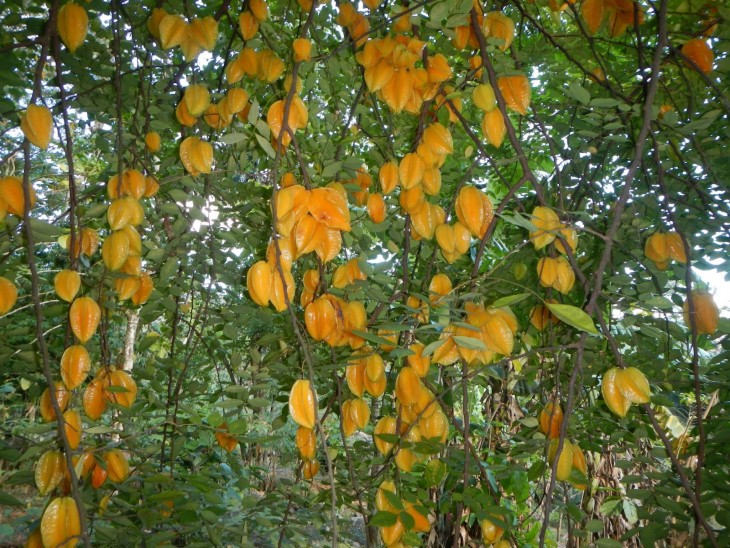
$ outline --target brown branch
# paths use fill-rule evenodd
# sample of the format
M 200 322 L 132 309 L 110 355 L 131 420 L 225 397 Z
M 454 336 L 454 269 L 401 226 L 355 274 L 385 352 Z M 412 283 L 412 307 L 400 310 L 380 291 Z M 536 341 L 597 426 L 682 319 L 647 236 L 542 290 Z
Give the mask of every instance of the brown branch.
M 652 118 L 652 108 L 658 85 L 663 49 L 667 42 L 666 16 L 667 0 L 662 0 L 657 15 L 659 30 L 658 42 L 655 47 L 651 68 L 651 80 L 646 92 L 643 109 L 642 125 L 638 136 L 632 161 L 625 176 L 622 192 L 613 210 L 611 223 L 606 237 L 604 250 L 595 272 L 594 286 L 585 310 L 590 316 L 596 310 L 598 299 L 602 291 L 604 273 L 610 259 L 614 240 L 620 227 L 622 214 L 631 194 L 632 184 L 641 161 Z M 553 491 L 556 483 L 556 471 L 560 455 L 563 449 L 569 419 L 573 409 L 575 396 L 574 389 L 578 375 L 582 373 L 583 351 L 587 336 L 585 332 L 581 337 L 581 343 L 576 353 L 576 363 L 570 378 L 567 403 L 561 427 L 556 454 L 551 465 L 551 478 L 544 501 L 544 517 L 539 537 L 541 546 L 545 541 L 545 536 L 549 522 Z M 609 337 L 610 331 L 603 334 Z

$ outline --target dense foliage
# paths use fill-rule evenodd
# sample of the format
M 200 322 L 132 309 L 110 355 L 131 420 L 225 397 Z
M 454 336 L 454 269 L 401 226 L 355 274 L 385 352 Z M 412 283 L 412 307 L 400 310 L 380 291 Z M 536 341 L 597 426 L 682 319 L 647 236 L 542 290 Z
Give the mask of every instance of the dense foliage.
M 331 2 L 264 0 L 197 2 L 53 1 L 7 0 L 0 8 L 0 313 L 0 543 L 40 545 L 210 545 L 566 546 L 718 546 L 730 544 L 729 391 L 727 296 L 702 280 L 728 273 L 730 138 L 730 8 L 707 0 L 517 0 L 498 3 L 461 0 Z

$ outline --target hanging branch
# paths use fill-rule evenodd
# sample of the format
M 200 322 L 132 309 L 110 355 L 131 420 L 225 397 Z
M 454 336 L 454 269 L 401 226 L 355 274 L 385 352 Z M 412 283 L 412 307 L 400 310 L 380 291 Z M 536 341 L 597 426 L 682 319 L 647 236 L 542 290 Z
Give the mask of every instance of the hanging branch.
M 72 456 L 72 451 L 66 432 L 66 422 L 56 396 L 57 391 L 51 368 L 51 359 L 43 330 L 44 317 L 40 295 L 40 282 L 35 257 L 35 246 L 30 214 L 31 190 L 30 174 L 31 170 L 30 143 L 25 137 L 22 146 L 24 161 L 22 184 L 24 201 L 23 208 L 23 226 L 25 234 L 27 261 L 31 276 L 31 296 L 35 317 L 35 327 L 37 343 L 41 358 L 43 373 L 46 379 L 51 403 L 56 419 L 56 429 L 62 445 L 66 464 L 71 480 L 71 493 L 78 510 L 80 529 L 80 540 L 87 546 L 91 546 L 89 538 L 86 511 L 81 497 L 78 478 Z M 41 51 L 34 73 L 33 88 L 30 104 L 34 103 L 41 95 L 43 74 L 52 38 L 55 32 L 60 0 L 54 0 L 49 11 L 49 18 L 44 34 L 40 39 Z M 64 119 L 67 114 L 64 109 Z M 70 146 L 67 140 L 66 147 Z

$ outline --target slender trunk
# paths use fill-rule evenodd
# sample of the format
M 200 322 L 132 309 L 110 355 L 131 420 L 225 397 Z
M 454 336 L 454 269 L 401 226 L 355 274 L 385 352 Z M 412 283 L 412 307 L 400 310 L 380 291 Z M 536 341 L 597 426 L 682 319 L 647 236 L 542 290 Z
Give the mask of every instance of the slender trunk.
M 139 321 L 140 319 L 138 310 L 130 310 L 127 314 L 127 327 L 124 342 L 123 357 L 122 368 L 127 371 L 131 371 L 133 369 L 135 356 L 134 347 L 139 325 Z

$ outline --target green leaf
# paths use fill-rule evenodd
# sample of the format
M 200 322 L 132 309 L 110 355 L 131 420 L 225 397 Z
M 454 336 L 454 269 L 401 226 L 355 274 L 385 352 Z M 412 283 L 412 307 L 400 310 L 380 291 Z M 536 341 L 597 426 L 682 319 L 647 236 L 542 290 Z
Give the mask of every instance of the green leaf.
M 393 342 L 386 339 L 365 331 L 354 330 L 352 333 L 357 336 L 376 344 L 381 345 L 393 346 L 394 344 Z
M 256 408 L 261 408 L 268 407 L 271 403 L 271 401 L 265 398 L 253 398 L 247 401 L 248 406 Z
M 409 513 L 405 512 L 400 512 L 399 516 L 400 520 L 403 524 L 406 529 L 412 529 L 415 525 L 415 521 L 414 519 Z
M 590 93 L 582 86 L 576 82 L 572 82 L 569 86 L 567 93 L 570 96 L 574 98 L 586 106 L 590 101 Z
M 599 334 L 590 316 L 581 309 L 571 305 L 552 303 L 544 303 L 556 317 L 574 328 L 594 334 Z
M 475 338 L 463 336 L 453 336 L 454 342 L 460 347 L 472 350 L 477 350 L 482 351 L 487 350 L 487 348 L 483 341 Z
M 11 506 L 24 506 L 24 503 L 12 495 L 3 491 L 0 491 L 0 505 Z
M 262 136 L 256 132 L 255 136 L 258 142 L 261 147 L 266 153 L 272 159 L 276 157 L 276 153 L 269 141 Z
M 439 347 L 446 343 L 446 339 L 439 339 L 425 346 L 422 353 L 422 356 L 429 356 L 433 354 Z
M 322 173 L 322 177 L 327 178 L 335 177 L 342 167 L 342 161 L 336 161 L 329 164 L 323 168 Z
M 520 293 L 514 295 L 503 297 L 493 302 L 491 306 L 494 308 L 506 307 L 520 302 L 530 296 L 530 293 Z
M 220 138 L 220 142 L 227 145 L 237 144 L 238 143 L 247 140 L 247 135 L 243 133 L 232 133 L 224 135 Z
M 618 508 L 622 501 L 621 498 L 614 497 L 612 498 L 608 498 L 604 500 L 600 507 L 600 513 L 604 516 L 608 516 L 618 511 Z
M 31 216 L 30 223 L 35 243 L 44 242 L 53 242 L 57 240 L 59 236 L 63 234 L 64 230 L 60 227 L 40 220 Z
M 378 511 L 370 520 L 368 525 L 375 527 L 386 527 L 394 525 L 396 523 L 398 516 L 390 512 Z
M 622 548 L 623 544 L 621 542 L 611 539 L 607 538 L 603 538 L 597 540 L 595 544 L 597 548 Z

